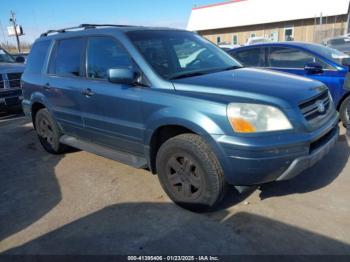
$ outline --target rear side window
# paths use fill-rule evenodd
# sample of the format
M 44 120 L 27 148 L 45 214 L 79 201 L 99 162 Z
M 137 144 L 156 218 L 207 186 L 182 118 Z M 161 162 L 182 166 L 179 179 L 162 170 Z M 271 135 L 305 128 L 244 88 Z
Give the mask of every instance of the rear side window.
M 87 75 L 89 78 L 100 79 L 107 79 L 107 73 L 108 69 L 115 68 L 121 68 L 125 67 L 132 68 L 133 63 L 127 52 L 124 49 L 117 41 L 110 37 L 93 37 L 88 40 L 87 55 Z
M 81 62 L 85 44 L 85 40 L 82 38 L 74 38 L 70 39 L 66 39 L 58 41 L 50 63 L 50 68 L 48 73 L 53 74 L 60 76 L 81 76 Z
M 35 74 L 40 74 L 42 71 L 48 51 L 51 41 L 52 40 L 44 40 L 46 41 L 41 41 L 34 43 L 29 56 L 28 59 L 26 67 L 26 73 Z
M 263 67 L 264 65 L 264 50 L 261 48 L 252 48 L 247 50 L 246 50 L 235 53 L 232 54 L 234 58 L 235 58 L 241 62 L 244 66 L 253 67 Z

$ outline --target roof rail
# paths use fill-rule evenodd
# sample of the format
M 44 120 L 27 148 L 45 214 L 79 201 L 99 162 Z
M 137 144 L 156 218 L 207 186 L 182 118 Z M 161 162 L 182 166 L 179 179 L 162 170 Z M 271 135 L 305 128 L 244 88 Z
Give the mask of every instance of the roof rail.
M 133 27 L 130 25 L 125 25 L 107 24 L 81 24 L 79 25 L 74 27 L 70 27 L 61 29 L 53 30 L 49 30 L 46 32 L 41 34 L 41 37 L 48 36 L 49 34 L 58 33 L 65 33 L 65 32 L 77 29 L 83 29 L 83 30 L 95 28 L 100 27 Z

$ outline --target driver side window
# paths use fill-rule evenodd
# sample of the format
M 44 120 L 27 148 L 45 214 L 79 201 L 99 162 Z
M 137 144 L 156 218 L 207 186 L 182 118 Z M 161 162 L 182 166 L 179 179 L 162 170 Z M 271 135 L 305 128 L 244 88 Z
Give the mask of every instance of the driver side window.
M 87 77 L 94 79 L 107 79 L 107 70 L 113 68 L 132 68 L 133 64 L 131 59 L 128 54 L 119 43 L 112 38 L 108 37 L 93 37 L 88 40 L 87 55 Z
M 307 64 L 312 63 L 317 63 L 321 65 L 324 69 L 328 69 L 330 67 L 317 57 L 313 55 L 303 51 L 295 48 L 277 47 L 271 47 L 269 51 L 268 64 L 269 67 L 281 68 L 298 69 L 303 69 Z

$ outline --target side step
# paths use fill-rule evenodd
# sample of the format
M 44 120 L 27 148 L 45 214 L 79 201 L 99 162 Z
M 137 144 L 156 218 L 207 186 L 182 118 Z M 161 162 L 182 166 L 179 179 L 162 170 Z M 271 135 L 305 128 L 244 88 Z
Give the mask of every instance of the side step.
M 147 162 L 145 158 L 133 155 L 129 153 L 113 150 L 113 149 L 98 145 L 69 136 L 65 135 L 60 138 L 60 142 L 69 146 L 101 156 L 109 159 L 114 160 L 133 167 L 138 168 L 147 168 Z

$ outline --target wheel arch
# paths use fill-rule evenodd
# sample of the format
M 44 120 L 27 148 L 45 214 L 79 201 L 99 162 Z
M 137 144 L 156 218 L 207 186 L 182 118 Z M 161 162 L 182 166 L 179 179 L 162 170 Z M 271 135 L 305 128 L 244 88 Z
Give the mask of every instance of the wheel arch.
M 35 123 L 36 115 L 38 111 L 44 108 L 46 108 L 46 106 L 41 102 L 34 102 L 31 106 L 31 116 L 34 128 L 35 128 Z
M 338 113 L 339 111 L 341 106 L 345 99 L 347 99 L 350 95 L 350 91 L 346 93 L 345 93 L 341 99 L 340 100 L 338 104 L 336 110 L 337 108 Z
M 186 123 L 188 124 L 183 123 L 179 124 L 180 123 L 167 123 L 169 124 L 158 125 L 149 135 L 149 139 L 146 145 L 146 151 L 145 153 L 148 163 L 150 169 L 153 174 L 157 174 L 156 165 L 156 157 L 159 150 L 162 144 L 163 144 L 168 140 L 176 136 L 187 133 L 195 134 L 201 136 L 209 145 L 221 163 L 220 158 L 222 161 L 222 152 L 214 139 L 206 130 L 198 126 L 193 123 Z

